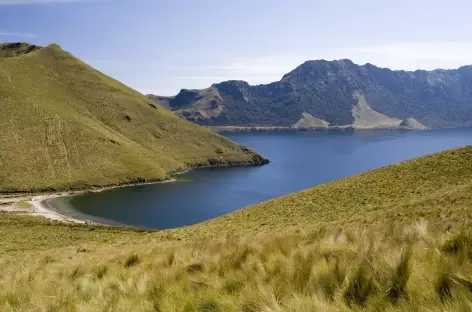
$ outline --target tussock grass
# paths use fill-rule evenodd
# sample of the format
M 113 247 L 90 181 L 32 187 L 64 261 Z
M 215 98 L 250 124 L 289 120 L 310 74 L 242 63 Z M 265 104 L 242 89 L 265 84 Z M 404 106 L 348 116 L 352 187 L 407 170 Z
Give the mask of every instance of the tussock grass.
M 126 260 L 124 264 L 125 267 L 128 268 L 136 265 L 139 264 L 140 260 L 139 255 L 135 253 L 131 255 L 126 259 Z
M 47 252 L 51 260 L 45 261 L 41 253 L 31 253 L 27 257 L 1 256 L 2 271 L 0 281 L 0 307 L 2 311 L 94 311 L 99 310 L 130 311 L 301 311 L 323 310 L 328 311 L 362 310 L 445 311 L 466 311 L 472 304 L 470 284 L 472 280 L 472 267 L 469 262 L 460 261 L 460 255 L 443 251 L 442 242 L 451 238 L 451 234 L 438 233 L 430 230 L 425 234 L 412 236 L 408 231 L 415 231 L 414 225 L 405 225 L 389 229 L 367 229 L 361 226 L 351 230 L 352 240 L 333 243 L 330 234 L 302 232 L 288 236 L 263 235 L 255 238 L 224 238 L 203 244 L 188 242 L 173 244 L 171 248 L 163 244 L 150 251 L 148 246 L 123 246 L 122 250 L 106 246 L 100 246 L 90 253 L 78 253 L 71 248 L 61 248 Z M 235 262 L 229 261 L 233 256 L 247 254 Z M 280 240 L 286 241 L 287 245 L 278 244 Z M 243 245 L 251 252 L 244 252 Z M 404 245 L 398 241 L 408 241 Z M 174 259 L 170 266 L 169 259 Z
M 472 147 L 467 147 L 413 160 L 337 181 L 260 204 L 197 225 L 171 230 L 160 231 L 60 223 L 18 214 L 0 214 L 0 311 L 278 311 L 470 311 L 472 307 L 472 260 L 470 256 L 472 233 L 470 229 L 472 200 Z
M 472 260 L 472 238 L 464 232 L 461 232 L 456 235 L 448 239 L 442 247 L 442 250 L 447 253 L 458 255 L 460 255 L 460 259 L 467 259 Z

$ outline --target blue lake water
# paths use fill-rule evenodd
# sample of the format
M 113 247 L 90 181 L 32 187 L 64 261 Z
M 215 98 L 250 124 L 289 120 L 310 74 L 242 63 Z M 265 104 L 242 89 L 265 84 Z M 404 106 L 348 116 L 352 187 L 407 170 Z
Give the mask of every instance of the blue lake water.
M 253 148 L 271 160 L 270 164 L 259 167 L 208 168 L 195 170 L 178 176 L 180 182 L 119 188 L 105 191 L 49 200 L 48 205 L 61 213 L 74 217 L 107 224 L 120 225 L 130 225 L 158 229 L 172 228 L 197 223 L 266 200 L 371 169 L 448 149 L 472 144 L 472 129 L 449 129 L 420 132 L 405 131 L 310 132 L 262 133 L 240 133 L 226 134 L 230 139 Z

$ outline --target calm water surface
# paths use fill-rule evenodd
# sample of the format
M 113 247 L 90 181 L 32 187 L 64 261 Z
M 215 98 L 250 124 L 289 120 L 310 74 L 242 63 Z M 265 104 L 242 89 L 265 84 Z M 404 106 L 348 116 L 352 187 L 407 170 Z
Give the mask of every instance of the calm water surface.
M 177 176 L 181 182 L 120 188 L 106 191 L 50 200 L 48 203 L 53 209 L 70 216 L 107 224 L 116 224 L 139 226 L 158 229 L 172 228 L 196 223 L 272 198 L 371 169 L 443 150 L 472 144 L 472 129 L 455 129 L 420 132 L 396 131 L 365 131 L 338 133 L 330 132 L 246 133 L 225 134 L 233 140 L 253 148 L 271 160 L 271 164 L 260 167 L 243 167 L 200 169 Z

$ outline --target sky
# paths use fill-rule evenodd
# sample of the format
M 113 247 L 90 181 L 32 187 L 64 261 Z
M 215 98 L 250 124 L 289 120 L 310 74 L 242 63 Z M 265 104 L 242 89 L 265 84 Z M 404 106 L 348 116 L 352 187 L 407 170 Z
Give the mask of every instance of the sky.
M 227 80 L 245 80 L 252 84 L 269 83 L 280 79 L 283 75 L 307 60 L 323 59 L 330 60 L 348 58 L 359 64 L 371 63 L 377 66 L 409 70 L 422 69 L 453 68 L 472 63 L 472 18 L 472 1 L 467 0 L 274 0 L 72 0 L 0 0 L 0 42 L 28 42 L 40 45 L 55 43 L 92 66 L 145 94 L 176 95 L 180 89 L 205 88 L 215 83 Z

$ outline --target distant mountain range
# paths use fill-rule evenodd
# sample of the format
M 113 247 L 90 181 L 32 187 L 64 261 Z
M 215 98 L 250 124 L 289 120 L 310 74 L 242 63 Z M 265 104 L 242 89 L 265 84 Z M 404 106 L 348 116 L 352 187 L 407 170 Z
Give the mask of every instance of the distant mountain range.
M 333 61 L 307 61 L 286 75 L 279 81 L 264 85 L 251 86 L 246 81 L 228 81 L 216 84 L 202 90 L 193 90 L 183 89 L 175 97 L 147 96 L 179 116 L 196 123 L 209 126 L 222 126 L 236 129 L 253 128 L 291 128 L 295 129 L 318 128 L 354 128 L 358 129 L 381 128 L 395 128 L 416 129 L 472 126 L 472 66 L 465 66 L 454 70 L 412 71 L 395 71 L 370 64 L 358 65 L 348 59 Z

